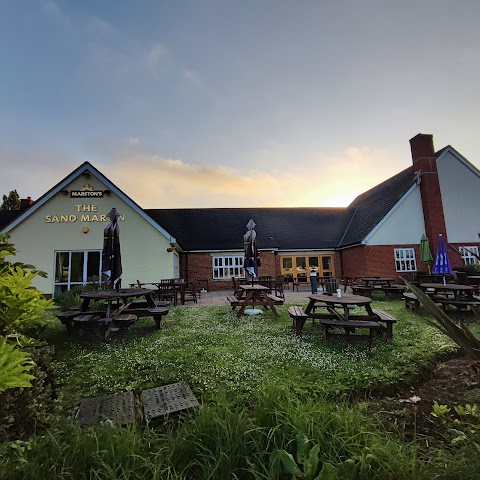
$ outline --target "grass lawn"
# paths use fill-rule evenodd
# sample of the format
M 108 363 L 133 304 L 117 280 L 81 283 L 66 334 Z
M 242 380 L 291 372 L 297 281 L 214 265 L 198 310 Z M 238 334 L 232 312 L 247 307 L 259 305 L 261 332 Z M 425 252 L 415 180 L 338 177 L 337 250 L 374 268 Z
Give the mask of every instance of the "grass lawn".
M 234 397 L 247 396 L 267 382 L 286 386 L 298 393 L 334 395 L 383 389 L 403 381 L 410 381 L 417 372 L 423 370 L 443 353 L 453 350 L 452 342 L 432 328 L 419 321 L 418 314 L 405 309 L 403 302 L 399 301 L 375 301 L 375 306 L 395 315 L 399 321 L 394 327 L 394 338 L 392 343 L 385 342 L 384 337 L 377 336 L 370 351 L 366 343 L 347 344 L 343 342 L 324 343 L 322 327 L 307 321 L 302 338 L 293 336 L 292 323 L 285 306 L 279 308 L 280 318 L 276 318 L 266 310 L 261 316 L 236 318 L 227 306 L 172 309 L 166 319 L 166 327 L 161 331 L 154 330 L 152 322 L 145 319 L 133 326 L 122 339 L 106 344 L 71 337 L 59 331 L 54 339 L 59 362 L 59 376 L 62 380 L 62 400 L 72 407 L 82 398 L 103 393 L 114 393 L 131 389 L 138 391 L 183 380 L 189 383 L 195 393 L 204 400 L 214 399 L 220 389 Z
M 28 440 L 0 445 L 0 479 L 66 478 L 71 479 L 207 479 L 286 480 L 291 478 L 316 479 L 473 479 L 480 468 L 477 440 L 467 440 L 453 448 L 440 442 L 432 449 L 415 439 L 406 439 L 403 427 L 379 417 L 365 401 L 370 392 L 386 393 L 401 385 L 409 385 L 427 372 L 443 356 L 456 350 L 453 342 L 419 320 L 426 312 L 410 312 L 399 299 L 386 301 L 379 294 L 372 305 L 396 316 L 393 342 L 387 343 L 382 336 L 376 336 L 371 351 L 365 343 L 347 344 L 343 342 L 325 344 L 321 327 L 308 321 L 300 338 L 295 337 L 287 305 L 278 308 L 279 319 L 267 311 L 260 316 L 236 318 L 228 306 L 173 308 L 167 316 L 165 329 L 156 332 L 151 319 L 143 319 L 131 327 L 121 339 L 105 343 L 72 336 L 56 320 L 47 334 L 48 342 L 55 346 L 56 355 L 57 409 L 49 427 Z M 138 393 L 145 389 L 182 381 L 188 382 L 202 407 L 151 424 L 120 428 L 107 422 L 97 427 L 79 429 L 72 417 L 81 399 L 133 389 Z

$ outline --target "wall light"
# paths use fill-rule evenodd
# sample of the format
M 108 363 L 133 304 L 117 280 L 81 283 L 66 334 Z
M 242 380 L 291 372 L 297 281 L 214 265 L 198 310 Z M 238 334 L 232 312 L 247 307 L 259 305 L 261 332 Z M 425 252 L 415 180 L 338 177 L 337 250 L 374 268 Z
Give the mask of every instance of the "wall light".
M 169 247 L 168 249 L 167 247 L 167 252 L 171 253 L 172 252 L 175 250 L 171 247 Z
M 84 226 L 82 229 L 82 232 L 85 234 L 87 234 L 90 230 L 88 226 Z

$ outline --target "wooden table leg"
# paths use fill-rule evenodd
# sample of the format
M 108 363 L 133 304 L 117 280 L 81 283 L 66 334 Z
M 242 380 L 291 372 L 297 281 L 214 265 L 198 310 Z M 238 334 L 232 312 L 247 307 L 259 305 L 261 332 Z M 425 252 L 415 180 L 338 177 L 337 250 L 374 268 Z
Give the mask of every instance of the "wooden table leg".
M 248 302 L 254 299 L 254 291 L 248 291 L 245 297 L 245 299 L 243 299 L 243 303 L 240 305 L 240 309 L 236 314 L 237 317 L 241 317 L 243 314 L 246 307 L 250 305 Z
M 279 315 L 272 301 L 264 292 L 260 292 L 261 302 L 264 305 L 268 305 L 272 311 L 275 317 L 279 317 Z

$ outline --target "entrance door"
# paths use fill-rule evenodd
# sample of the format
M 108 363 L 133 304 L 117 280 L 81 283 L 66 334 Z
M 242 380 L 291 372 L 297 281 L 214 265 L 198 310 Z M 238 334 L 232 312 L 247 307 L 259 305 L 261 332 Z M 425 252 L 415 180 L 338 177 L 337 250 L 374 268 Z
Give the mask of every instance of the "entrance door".
M 280 260 L 281 262 L 281 273 L 290 283 L 294 279 L 301 283 L 305 283 L 309 282 L 310 276 L 310 271 L 313 269 L 319 277 L 329 277 L 334 275 L 333 264 L 333 255 L 299 255 L 297 256 L 282 256 Z

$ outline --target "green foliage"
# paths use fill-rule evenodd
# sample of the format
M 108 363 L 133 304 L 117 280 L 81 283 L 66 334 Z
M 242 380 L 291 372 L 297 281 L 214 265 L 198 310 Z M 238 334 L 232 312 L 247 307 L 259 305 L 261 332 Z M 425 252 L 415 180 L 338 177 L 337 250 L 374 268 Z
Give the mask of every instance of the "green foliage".
M 307 480 L 335 480 L 339 479 L 352 480 L 356 477 L 356 462 L 351 459 L 346 460 L 336 467 L 327 461 L 321 465 L 319 458 L 320 445 L 313 445 L 303 432 L 296 435 L 297 450 L 296 455 L 296 462 L 292 454 L 283 449 L 279 450 L 274 450 L 271 456 L 270 467 L 270 472 L 274 478 L 278 478 L 282 471 L 292 476 L 292 478 L 299 478 Z M 320 472 L 318 471 L 320 465 Z
M 456 269 L 457 271 L 464 272 L 468 275 L 478 275 L 479 269 L 479 265 L 471 264 L 464 264 L 464 265 L 457 268 Z
M 436 328 L 444 334 L 449 337 L 461 347 L 464 348 L 468 355 L 477 360 L 480 360 L 480 341 L 461 320 L 457 323 L 448 317 L 444 311 L 439 306 L 435 304 L 431 298 L 416 286 L 404 279 L 404 281 L 408 287 L 415 295 L 420 302 L 430 314 L 432 317 L 421 317 L 423 321 Z
M 29 355 L 15 348 L 14 345 L 8 344 L 5 337 L 0 339 L 0 393 L 10 388 L 21 387 L 30 387 L 34 377 L 26 372 L 32 369 L 35 364 L 34 363 Z
M 80 295 L 81 293 L 93 291 L 101 289 L 100 284 L 95 281 L 84 286 L 82 285 L 76 285 L 67 290 L 55 295 L 54 302 L 62 311 L 66 311 L 74 307 L 81 305 L 82 301 Z M 105 308 L 105 303 L 102 299 L 98 301 L 90 301 L 89 308 L 92 310 L 101 310 Z
M 19 267 L 10 267 L 0 274 L 0 336 L 11 335 L 24 332 L 33 325 L 43 321 L 47 310 L 53 308 L 53 302 L 45 298 L 41 292 L 31 285 L 32 280 L 36 277 L 36 273 L 24 270 Z
M 17 349 L 14 351 L 28 356 L 33 367 L 28 373 L 32 375 L 30 388 L 21 388 L 28 385 L 19 385 L 14 388 L 10 388 L 0 393 L 0 442 L 6 439 L 24 438 L 38 431 L 39 427 L 47 423 L 48 416 L 52 414 L 56 407 L 53 369 L 52 364 L 53 348 L 42 344 L 23 348 L 21 352 Z
M 447 405 L 443 405 L 439 404 L 435 401 L 433 407 L 432 415 L 438 418 L 446 416 L 451 410 Z
M 0 206 L 0 210 L 19 210 L 21 204 L 19 196 L 16 190 L 12 190 L 14 191 L 10 191 L 8 196 L 4 194 L 2 198 L 3 202 Z

